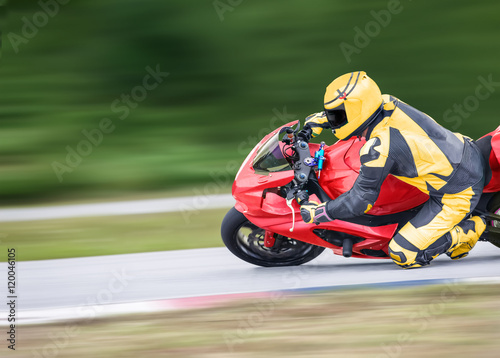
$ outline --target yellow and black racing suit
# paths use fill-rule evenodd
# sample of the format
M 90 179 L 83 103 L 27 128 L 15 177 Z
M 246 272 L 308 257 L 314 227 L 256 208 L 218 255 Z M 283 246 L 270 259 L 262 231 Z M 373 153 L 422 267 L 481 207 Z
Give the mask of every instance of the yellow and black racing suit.
M 475 244 L 485 228 L 485 223 L 479 216 L 468 217 L 477 204 L 484 186 L 484 160 L 478 148 L 469 138 L 457 133 L 453 133 L 439 125 L 430 117 L 392 96 L 384 95 L 383 111 L 370 126 L 366 137 L 367 141 L 360 151 L 361 168 L 360 173 L 352 189 L 326 204 L 327 214 L 334 219 L 346 219 L 361 215 L 369 210 L 375 202 L 384 179 L 390 174 L 428 194 L 430 197 L 415 217 L 402 227 L 389 244 L 389 254 L 395 263 L 405 268 L 424 266 L 442 253 L 447 253 L 453 259 L 464 257 Z M 309 116 L 306 122 L 316 137 L 327 125 L 327 119 L 321 114 Z

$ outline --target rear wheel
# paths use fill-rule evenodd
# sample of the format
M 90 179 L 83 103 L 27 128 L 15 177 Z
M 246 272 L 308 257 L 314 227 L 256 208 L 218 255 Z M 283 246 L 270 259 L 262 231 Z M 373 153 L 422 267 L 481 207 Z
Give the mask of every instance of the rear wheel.
M 489 212 L 494 213 L 498 215 L 500 215 L 500 193 L 497 193 L 490 201 L 488 204 L 487 208 Z M 500 248 L 500 234 L 492 233 L 490 232 L 488 235 L 488 241 L 492 243 L 494 245 Z M 497 228 L 500 228 L 500 221 L 494 220 L 490 220 L 487 224 Z
M 293 239 L 280 235 L 276 235 L 276 240 L 274 246 L 270 248 L 264 246 L 265 230 L 260 228 L 253 224 L 241 213 L 233 207 L 226 215 L 222 223 L 221 232 L 222 239 L 227 248 L 236 256 L 245 261 L 255 265 L 267 267 L 288 266 L 296 266 L 311 261 L 322 253 L 324 248 Z

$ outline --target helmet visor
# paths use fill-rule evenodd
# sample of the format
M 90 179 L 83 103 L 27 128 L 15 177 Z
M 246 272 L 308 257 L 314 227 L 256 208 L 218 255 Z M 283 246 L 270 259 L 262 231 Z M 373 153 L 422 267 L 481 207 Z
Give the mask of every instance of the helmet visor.
M 347 124 L 347 117 L 346 112 L 344 108 L 336 108 L 334 109 L 325 109 L 326 116 L 333 130 L 341 127 Z

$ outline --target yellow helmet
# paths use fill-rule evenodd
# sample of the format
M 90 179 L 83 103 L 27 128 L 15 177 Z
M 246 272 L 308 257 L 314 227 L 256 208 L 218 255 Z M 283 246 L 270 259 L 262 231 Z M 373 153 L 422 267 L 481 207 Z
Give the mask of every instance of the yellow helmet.
M 345 139 L 356 135 L 360 135 L 367 126 L 375 119 L 382 108 L 383 102 L 381 91 L 375 82 L 363 71 L 359 71 L 343 75 L 334 80 L 326 89 L 324 100 L 324 106 L 326 115 L 336 137 L 340 139 Z

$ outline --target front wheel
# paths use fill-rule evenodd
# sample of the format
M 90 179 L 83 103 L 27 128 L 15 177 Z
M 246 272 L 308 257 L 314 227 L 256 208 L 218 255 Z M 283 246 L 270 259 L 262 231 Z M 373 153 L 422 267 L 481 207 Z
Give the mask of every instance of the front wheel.
M 221 231 L 222 240 L 227 248 L 237 257 L 247 262 L 255 265 L 267 267 L 290 266 L 294 266 L 303 264 L 312 260 L 318 256 L 324 251 L 324 247 L 317 246 L 280 235 L 277 235 L 275 245 L 271 248 L 264 247 L 265 230 L 260 228 L 253 224 L 241 213 L 233 207 L 226 215 L 222 222 Z

